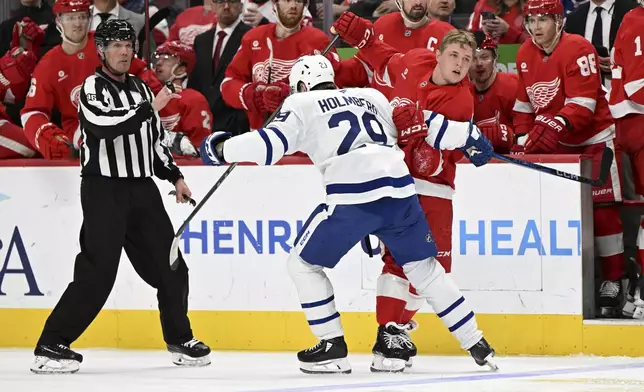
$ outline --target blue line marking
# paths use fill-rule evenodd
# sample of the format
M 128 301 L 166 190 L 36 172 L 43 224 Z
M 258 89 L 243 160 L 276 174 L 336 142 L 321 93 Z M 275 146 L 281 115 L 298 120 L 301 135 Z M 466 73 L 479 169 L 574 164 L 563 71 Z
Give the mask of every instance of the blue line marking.
M 488 372 L 477 375 L 468 375 L 440 378 L 440 376 L 433 378 L 403 380 L 381 381 L 377 381 L 365 383 L 307 386 L 287 388 L 246 390 L 241 392 L 307 392 L 324 391 L 353 390 L 369 388 L 381 388 L 420 385 L 443 384 L 477 381 L 500 380 L 560 375 L 593 372 L 602 372 L 614 370 L 620 370 L 644 368 L 644 363 L 638 363 L 607 365 L 603 365 L 575 368 L 570 368 L 548 369 L 504 374 L 502 371 L 493 373 Z M 299 370 L 294 367 L 294 372 Z

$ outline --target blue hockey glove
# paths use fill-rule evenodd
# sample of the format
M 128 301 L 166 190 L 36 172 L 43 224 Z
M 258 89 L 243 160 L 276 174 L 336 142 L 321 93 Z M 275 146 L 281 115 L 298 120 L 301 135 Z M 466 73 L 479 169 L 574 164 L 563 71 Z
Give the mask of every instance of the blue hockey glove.
M 472 126 L 470 133 L 465 145 L 462 150 L 466 156 L 474 166 L 479 167 L 486 164 L 491 158 L 494 151 L 491 143 L 480 131 L 477 126 Z
M 226 164 L 223 156 L 219 156 L 216 151 L 216 146 L 221 143 L 233 136 L 229 132 L 216 131 L 211 134 L 205 138 L 202 142 L 200 146 L 200 154 L 202 161 L 205 165 L 213 165 L 217 166 Z

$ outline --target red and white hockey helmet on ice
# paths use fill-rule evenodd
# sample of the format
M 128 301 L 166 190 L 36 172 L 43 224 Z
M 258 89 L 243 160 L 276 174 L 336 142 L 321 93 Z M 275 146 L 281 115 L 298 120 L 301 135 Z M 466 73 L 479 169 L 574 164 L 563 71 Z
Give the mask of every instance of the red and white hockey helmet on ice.
M 53 7 L 53 11 L 55 15 L 66 13 L 85 11 L 89 12 L 91 1 L 89 0 L 56 0 Z
M 168 56 L 177 58 L 181 64 L 185 65 L 189 75 L 195 67 L 196 57 L 194 50 L 189 46 L 184 44 L 179 41 L 167 41 L 157 48 L 154 55 L 154 61 L 156 61 L 163 56 Z

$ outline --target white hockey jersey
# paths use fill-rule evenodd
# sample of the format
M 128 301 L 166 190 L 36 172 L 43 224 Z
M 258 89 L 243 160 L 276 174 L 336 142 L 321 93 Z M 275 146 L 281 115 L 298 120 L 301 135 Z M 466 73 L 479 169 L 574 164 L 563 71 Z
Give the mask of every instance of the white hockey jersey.
M 340 90 L 319 90 L 291 95 L 284 102 L 280 112 L 272 122 L 262 129 L 234 137 L 224 143 L 223 154 L 226 162 L 254 162 L 260 165 L 274 164 L 285 155 L 300 151 L 306 153 L 322 174 L 327 196 L 327 204 L 359 204 L 374 201 L 385 197 L 406 198 L 416 194 L 414 182 L 404 161 L 404 153 L 397 145 L 397 131 L 392 119 L 392 108 L 384 95 L 375 89 L 367 88 L 351 88 Z M 433 145 L 439 133 L 439 149 L 444 144 L 440 141 L 447 132 L 448 121 L 443 122 L 439 114 L 425 113 L 430 132 L 427 142 Z M 469 123 L 455 123 L 453 128 L 461 128 L 463 134 Z

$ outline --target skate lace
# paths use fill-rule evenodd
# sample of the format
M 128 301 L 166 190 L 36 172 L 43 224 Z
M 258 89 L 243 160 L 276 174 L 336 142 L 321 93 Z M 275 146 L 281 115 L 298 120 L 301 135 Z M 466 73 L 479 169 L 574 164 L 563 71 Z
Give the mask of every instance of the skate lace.
M 401 334 L 397 335 L 397 337 L 399 340 L 399 344 L 402 346 L 406 346 L 406 348 L 411 349 L 413 348 L 413 344 L 410 337 L 406 332 L 402 332 Z
M 324 342 L 325 341 L 320 341 L 319 343 L 314 346 L 309 348 L 305 350 L 305 352 L 309 352 L 316 351 L 317 349 L 321 347 Z
M 605 281 L 601 284 L 600 289 L 600 296 L 604 297 L 608 297 L 615 298 L 619 294 L 620 288 L 618 284 L 616 282 L 612 281 Z
M 200 341 L 194 338 L 189 341 L 185 343 L 181 344 L 184 346 L 189 347 L 187 348 L 192 348 L 196 345 L 200 343 Z
M 57 348 L 58 347 L 64 351 L 69 351 L 70 349 L 69 347 L 62 344 L 57 344 Z
M 389 349 L 398 348 L 402 349 L 403 348 L 401 344 L 400 335 L 398 334 L 391 334 L 387 332 L 383 332 L 383 338 L 385 342 L 385 343 Z

